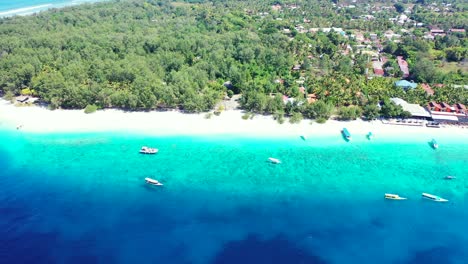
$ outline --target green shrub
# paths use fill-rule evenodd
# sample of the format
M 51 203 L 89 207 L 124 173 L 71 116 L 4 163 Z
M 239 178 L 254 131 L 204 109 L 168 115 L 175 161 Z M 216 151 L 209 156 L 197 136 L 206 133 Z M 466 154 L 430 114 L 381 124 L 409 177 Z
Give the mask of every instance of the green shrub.
M 208 112 L 210 113 L 205 114 L 205 119 L 211 119 L 211 118 L 213 114 L 214 113 Z
M 85 113 L 88 114 L 96 112 L 98 108 L 98 106 L 97 106 L 93 104 L 94 105 L 87 105 L 85 109 L 84 110 Z
M 355 120 L 360 117 L 361 117 L 362 113 L 362 109 L 357 106 L 350 106 L 346 107 L 344 106 L 339 109 L 338 114 L 340 120 Z
M 291 124 L 297 124 L 301 122 L 303 118 L 302 114 L 298 112 L 294 112 L 294 114 L 293 112 L 290 118 L 289 121 Z
M 7 91 L 4 96 L 3 98 L 8 101 L 12 102 L 13 104 L 15 96 L 13 93 L 14 92 L 9 91 Z
M 273 116 L 274 120 L 276 120 L 279 124 L 283 124 L 285 121 L 284 112 L 282 111 L 277 111 Z
M 285 121 L 284 115 L 279 116 L 277 119 L 276 119 L 279 124 L 283 124 Z
M 246 113 L 243 115 L 242 114 L 242 119 L 246 120 L 250 118 L 251 114 L 251 113 L 248 112 Z
M 322 117 L 318 118 L 316 120 L 317 123 L 322 124 L 326 123 L 327 119 Z
M 223 105 L 219 105 L 215 111 L 214 112 L 215 115 L 218 116 L 220 115 L 223 110 L 224 112 L 224 107 Z

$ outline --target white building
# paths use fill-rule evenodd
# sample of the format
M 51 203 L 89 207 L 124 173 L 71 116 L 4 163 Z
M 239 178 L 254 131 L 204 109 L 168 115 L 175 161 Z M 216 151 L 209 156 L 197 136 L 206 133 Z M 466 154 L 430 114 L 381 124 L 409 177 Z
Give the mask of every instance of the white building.
M 417 104 L 412 104 L 408 103 L 404 100 L 400 98 L 391 98 L 390 100 L 397 105 L 403 106 L 402 107 L 404 111 L 408 111 L 414 117 L 420 117 L 429 118 L 432 116 L 431 115 L 426 109 L 421 106 Z

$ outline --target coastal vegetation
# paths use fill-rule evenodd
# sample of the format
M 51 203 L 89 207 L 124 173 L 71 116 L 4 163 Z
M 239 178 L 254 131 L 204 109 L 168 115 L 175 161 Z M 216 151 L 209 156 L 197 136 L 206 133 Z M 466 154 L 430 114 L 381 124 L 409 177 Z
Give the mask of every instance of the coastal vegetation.
M 424 24 L 438 26 L 448 31 L 450 25 L 467 29 L 466 6 L 462 1 L 454 1 L 450 9 L 454 16 L 431 16 L 435 11 L 422 1 L 395 4 L 388 1 L 389 8 L 370 16 L 368 8 L 351 8 L 350 4 L 318 1 L 243 1 L 229 0 L 209 1 L 174 1 L 136 0 L 94 4 L 49 11 L 31 16 L 0 19 L 0 92 L 9 98 L 18 95 L 38 96 L 52 108 L 84 109 L 88 112 L 109 107 L 136 110 L 177 108 L 185 112 L 201 112 L 213 110 L 219 101 L 241 93 L 240 107 L 248 112 L 244 118 L 250 118 L 250 113 L 273 115 L 278 122 L 283 122 L 286 115 L 293 124 L 306 117 L 324 122 L 334 114 L 345 121 L 363 116 L 368 119 L 382 117 L 407 117 L 408 113 L 392 103 L 388 98 L 399 97 L 409 102 L 423 105 L 430 101 L 468 104 L 468 90 L 455 86 L 468 84 L 467 67 L 465 63 L 468 51 L 468 41 L 465 32 L 436 36 L 433 41 L 422 38 L 425 28 L 391 22 L 389 18 L 400 15 L 412 6 L 411 18 Z M 403 30 L 399 41 L 390 38 L 383 42 L 369 42 L 373 49 L 380 45 L 383 54 L 390 59 L 384 65 L 386 77 L 374 77 L 369 72 L 375 55 L 370 51 L 362 50 L 356 36 L 360 32 L 367 38 L 381 38 L 386 30 Z M 406 78 L 414 81 L 440 85 L 432 96 L 419 87 L 406 91 L 393 84 L 403 76 L 395 60 L 396 56 L 403 56 L 408 62 L 411 75 Z M 341 27 L 327 31 L 307 29 Z M 374 4 L 375 9 L 386 5 L 384 1 Z M 215 114 L 219 114 L 225 109 L 216 109 Z
M 96 112 L 98 110 L 98 106 L 94 105 L 87 105 L 84 110 L 85 113 L 88 114 Z

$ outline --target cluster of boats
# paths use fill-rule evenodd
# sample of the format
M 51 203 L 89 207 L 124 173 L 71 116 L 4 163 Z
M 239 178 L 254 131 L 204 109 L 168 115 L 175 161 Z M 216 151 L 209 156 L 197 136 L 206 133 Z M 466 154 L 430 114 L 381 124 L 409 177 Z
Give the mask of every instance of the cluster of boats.
M 149 185 L 162 186 L 164 185 L 160 182 L 154 179 L 148 177 L 146 178 L 145 179 L 146 183 L 151 184 Z M 268 160 L 271 163 L 276 164 L 280 164 L 281 162 L 280 160 L 275 158 L 269 157 Z
M 139 152 L 141 154 L 154 154 L 158 153 L 159 150 L 156 148 L 151 148 L 146 146 L 142 146 Z M 145 182 L 151 185 L 158 186 L 163 186 L 163 184 L 157 180 L 147 177 L 146 179 L 145 177 Z
M 351 139 L 351 135 L 349 131 L 348 132 L 347 128 L 343 128 L 341 131 L 342 134 L 344 138 L 348 141 L 352 140 Z M 366 138 L 369 140 L 372 140 L 373 136 L 373 133 L 372 132 L 368 132 L 370 133 L 366 134 Z
M 423 193 L 422 196 L 427 199 L 438 202 L 447 202 L 448 200 L 441 198 L 441 197 L 425 193 Z M 159 150 L 156 148 L 151 148 L 146 146 L 142 146 L 139 152 L 142 154 L 156 154 Z M 401 197 L 396 194 L 385 194 L 385 199 L 398 200 L 405 200 L 408 198 Z M 163 184 L 155 179 L 149 178 L 145 178 L 145 181 L 149 184 L 157 186 L 162 186 Z M 351 135 L 347 129 L 343 128 L 341 132 L 347 141 L 351 140 Z M 280 164 L 281 162 L 278 158 L 269 157 L 268 160 L 271 163 L 276 164 Z M 432 138 L 431 145 L 434 149 L 438 149 L 438 145 L 434 138 L 433 140 Z M 369 132 L 366 136 L 370 141 L 373 137 L 372 132 Z M 455 176 L 447 176 L 443 179 L 450 180 L 455 179 Z M 304 140 L 308 139 L 304 136 L 300 136 Z
M 426 193 L 422 193 L 422 197 L 429 200 L 437 202 L 448 202 L 448 200 L 435 195 L 430 194 Z M 399 196 L 398 194 L 387 194 L 386 192 L 385 197 L 385 199 L 396 200 L 407 200 L 407 198 Z
M 342 134 L 344 138 L 348 141 L 352 140 L 351 139 L 351 135 L 347 128 L 343 128 L 341 131 Z M 430 142 L 431 147 L 434 149 L 438 149 L 439 146 L 436 140 L 434 139 L 433 138 Z M 373 133 L 371 132 L 369 132 L 366 136 L 367 139 L 370 140 L 373 138 Z M 303 136 L 301 136 L 302 139 L 306 138 Z

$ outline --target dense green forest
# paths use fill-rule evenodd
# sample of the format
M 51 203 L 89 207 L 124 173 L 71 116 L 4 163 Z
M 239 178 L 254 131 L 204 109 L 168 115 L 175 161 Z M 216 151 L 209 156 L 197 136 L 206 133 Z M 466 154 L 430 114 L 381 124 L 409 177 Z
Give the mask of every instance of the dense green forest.
M 5 95 L 34 94 L 54 108 L 84 108 L 88 105 L 95 105 L 101 108 L 111 107 L 138 110 L 161 108 L 177 108 L 189 112 L 209 111 L 226 96 L 242 93 L 241 107 L 252 112 L 274 114 L 279 118 L 286 115 L 299 119 L 305 117 L 326 119 L 334 112 L 347 119 L 363 115 L 370 118 L 408 115 L 389 103 L 387 98 L 397 96 L 414 103 L 426 104 L 430 100 L 468 104 L 468 93 L 466 89 L 454 88 L 449 84 L 468 84 L 468 74 L 463 70 L 443 71 L 436 69 L 431 61 L 448 49 L 455 62 L 466 59 L 466 34 L 455 39 L 437 39 L 435 44 L 416 41 L 409 36 L 398 44 L 388 42 L 384 46 L 391 56 L 406 55 L 413 70 L 420 73 L 414 80 L 447 84 L 430 97 L 421 88 L 406 92 L 392 85 L 397 78 L 368 78 L 367 73 L 371 56 L 362 53 L 346 54 L 342 51 L 357 44 L 354 40 L 333 31 L 299 34 L 295 26 L 307 20 L 307 27 L 343 27 L 347 32 L 351 29 L 383 31 L 396 27 L 387 20 L 396 10 L 377 15 L 373 24 L 350 18 L 366 14 L 363 10 L 336 9 L 332 2 L 316 1 L 239 1 L 235 0 L 215 1 L 189 1 L 179 2 L 150 0 L 142 1 L 134 0 L 79 6 L 45 12 L 32 16 L 0 19 L 0 91 Z M 307 94 L 313 94 L 317 102 L 310 104 L 307 100 Z M 282 4 L 284 10 L 272 10 L 273 4 Z M 283 95 L 296 100 L 283 103 Z M 385 106 L 380 110 L 374 106 L 380 101 Z M 293 72 L 292 67 L 298 64 L 302 68 Z M 428 54 L 432 49 L 440 53 Z

